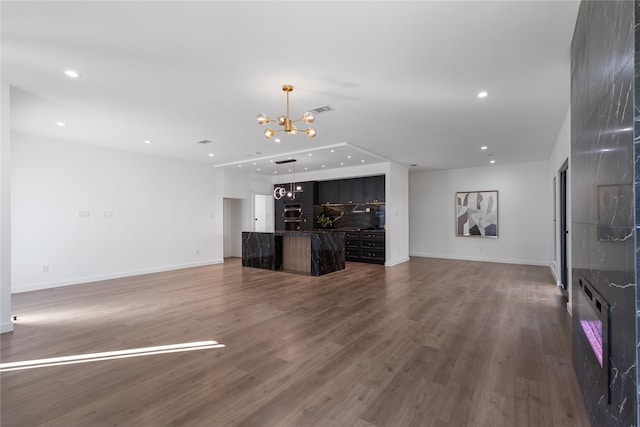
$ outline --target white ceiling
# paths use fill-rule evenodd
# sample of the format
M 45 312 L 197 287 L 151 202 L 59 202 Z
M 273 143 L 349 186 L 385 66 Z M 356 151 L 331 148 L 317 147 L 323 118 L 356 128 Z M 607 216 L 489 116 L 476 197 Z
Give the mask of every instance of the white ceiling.
M 11 118 L 14 132 L 221 165 L 272 175 L 275 170 L 269 161 L 295 156 L 297 170 L 330 168 L 390 160 L 417 170 L 448 169 L 488 165 L 491 158 L 500 164 L 548 159 L 569 106 L 570 61 L 569 50 L 579 1 L 272 2 L 214 1 L 17 2 L 1 1 L 2 79 L 12 85 Z M 283 135 L 279 143 L 266 139 L 254 117 L 263 112 L 273 117 L 285 112 L 284 83 L 295 86 L 290 96 L 292 118 L 300 117 L 308 109 L 328 104 L 334 110 L 316 115 L 317 138 Z M 66 69 L 78 70 L 82 78 L 72 80 L 63 74 Z M 487 89 L 489 96 L 480 100 L 476 94 Z M 196 143 L 204 138 L 213 141 L 208 144 Z M 60 120 L 68 125 L 62 128 L 55 125 Z

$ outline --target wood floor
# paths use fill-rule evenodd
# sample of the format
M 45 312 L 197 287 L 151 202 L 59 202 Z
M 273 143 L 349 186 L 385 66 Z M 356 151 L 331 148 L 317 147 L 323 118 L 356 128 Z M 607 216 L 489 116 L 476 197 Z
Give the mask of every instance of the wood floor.
M 570 361 L 570 320 L 548 268 L 412 257 L 410 262 L 391 267 L 347 262 L 347 269 L 317 278 L 241 267 L 240 259 L 229 259 L 223 264 L 13 295 L 13 310 L 19 319 L 12 334 L 2 334 L 0 351 L 3 363 L 14 361 L 214 339 L 226 348 L 149 356 L 1 373 L 1 426 L 6 427 L 55 426 L 369 426 L 503 426 L 514 427 L 590 426 Z

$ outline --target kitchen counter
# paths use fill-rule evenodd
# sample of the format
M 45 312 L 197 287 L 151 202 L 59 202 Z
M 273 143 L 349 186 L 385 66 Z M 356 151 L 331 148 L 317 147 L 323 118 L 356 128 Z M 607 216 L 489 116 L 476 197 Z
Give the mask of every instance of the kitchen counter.
M 288 271 L 318 276 L 340 270 L 345 269 L 345 233 L 341 231 L 325 230 L 316 230 L 312 231 L 276 231 L 275 233 L 247 232 L 242 232 L 242 265 L 246 267 Z

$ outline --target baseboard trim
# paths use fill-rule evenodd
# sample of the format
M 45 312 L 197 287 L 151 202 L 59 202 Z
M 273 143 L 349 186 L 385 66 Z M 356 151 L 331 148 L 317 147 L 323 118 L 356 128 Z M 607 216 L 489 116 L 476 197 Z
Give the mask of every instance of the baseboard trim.
M 65 286 L 69 286 L 88 283 L 105 280 L 162 272 L 177 270 L 188 268 L 211 265 L 224 263 L 224 259 L 214 259 L 205 261 L 150 268 L 124 272 L 114 273 L 92 276 L 81 277 L 49 282 L 29 284 L 12 288 L 12 294 L 60 287 Z
M 470 261 L 487 262 L 498 263 L 513 264 L 526 265 L 541 266 L 550 267 L 549 262 L 538 261 L 530 260 L 512 259 L 494 258 L 455 256 L 439 254 L 423 253 L 410 253 L 410 256 L 419 257 L 437 258 Z
M 3 333 L 12 332 L 14 328 L 13 327 L 13 323 L 11 322 L 2 322 L 4 323 L 0 323 L 0 333 Z
M 410 258 L 408 257 L 402 259 L 390 262 L 385 262 L 385 267 L 390 267 L 398 265 L 410 261 Z

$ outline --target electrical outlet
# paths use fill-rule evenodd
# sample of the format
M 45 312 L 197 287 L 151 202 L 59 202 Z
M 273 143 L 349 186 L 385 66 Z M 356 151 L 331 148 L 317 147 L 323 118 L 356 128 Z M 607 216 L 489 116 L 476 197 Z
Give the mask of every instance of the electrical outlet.
M 49 265 L 47 264 L 48 265 L 43 265 L 42 268 L 42 273 L 48 273 L 49 271 Z

